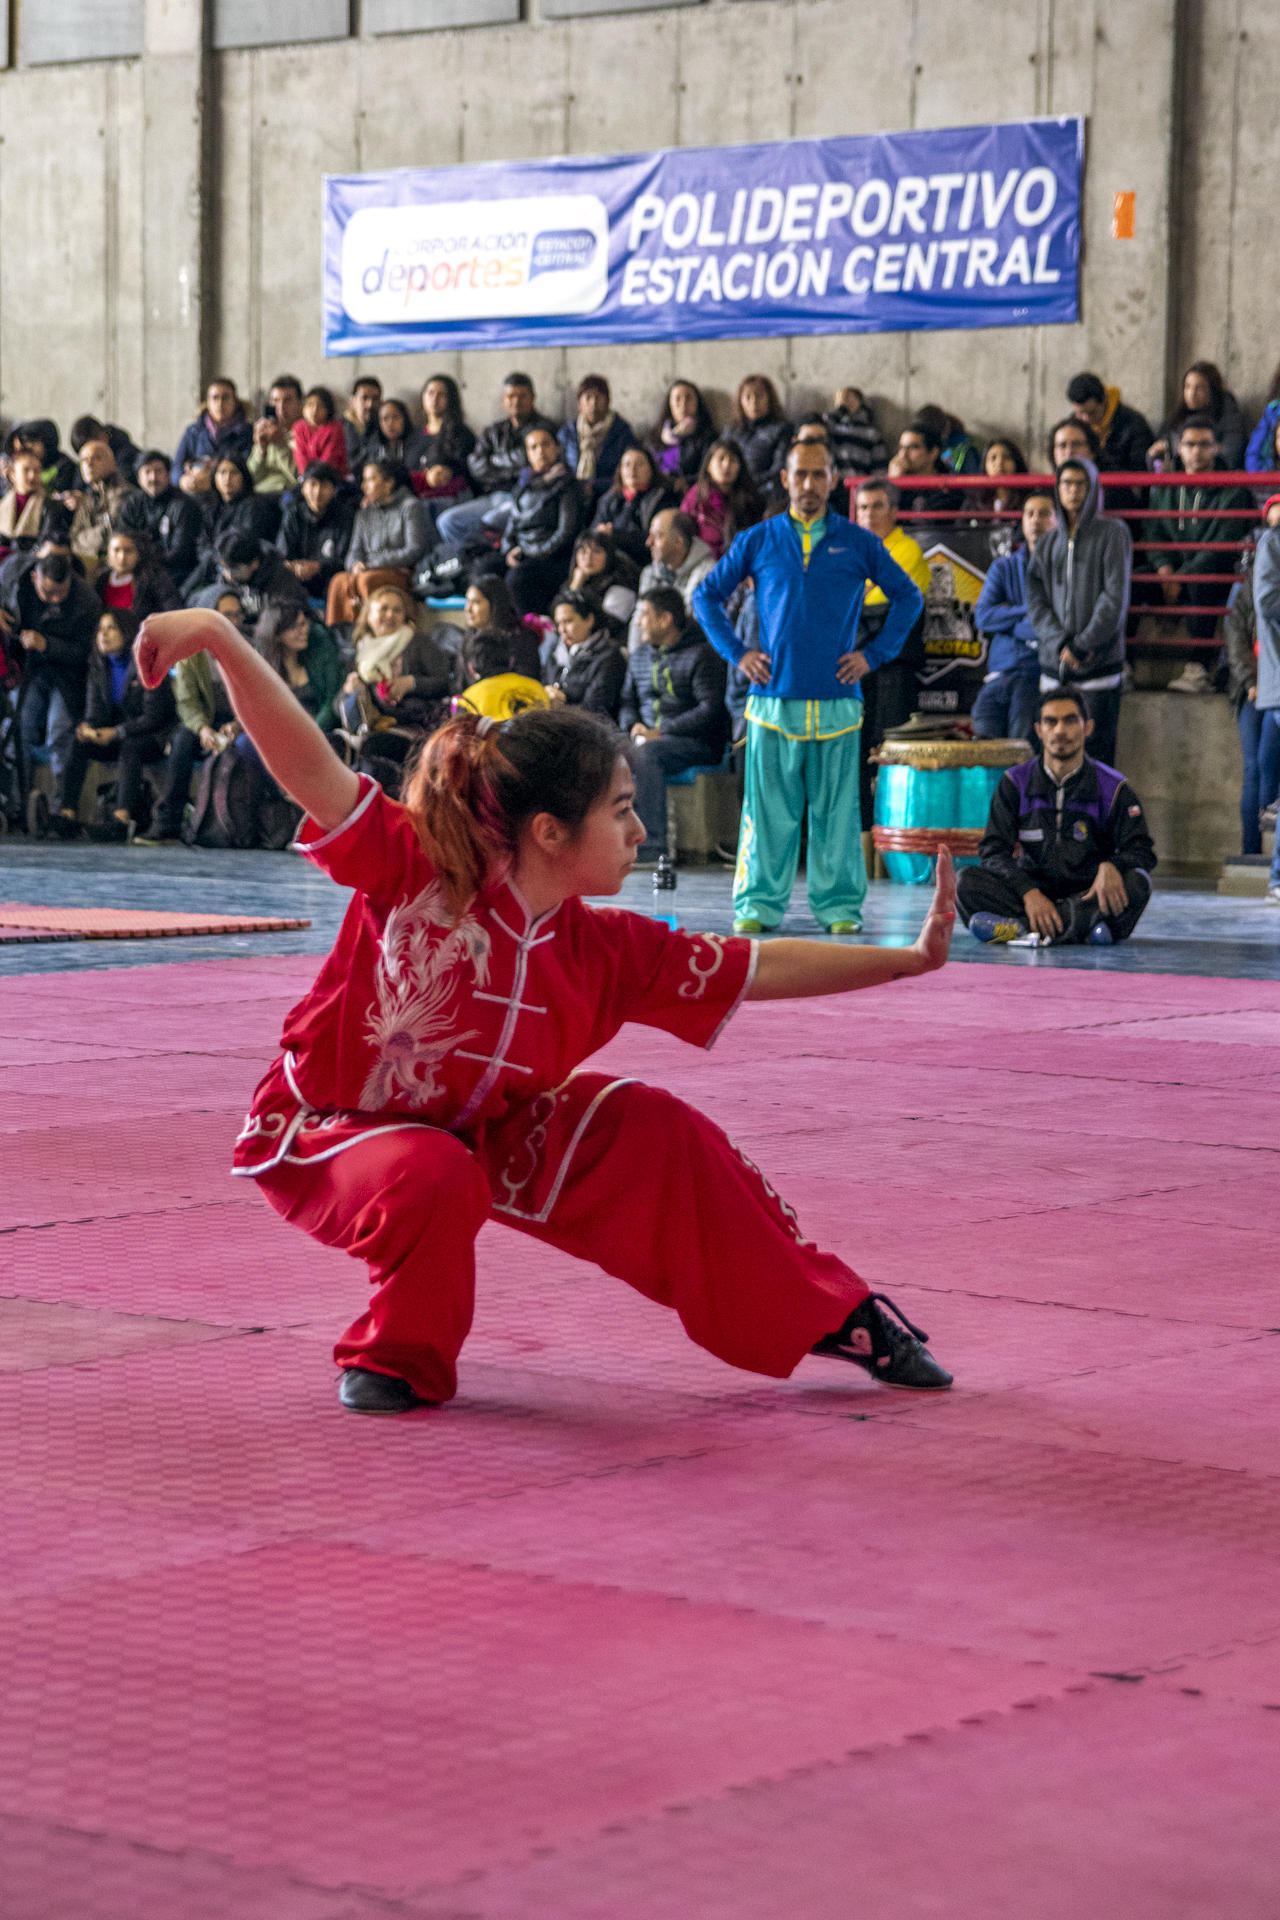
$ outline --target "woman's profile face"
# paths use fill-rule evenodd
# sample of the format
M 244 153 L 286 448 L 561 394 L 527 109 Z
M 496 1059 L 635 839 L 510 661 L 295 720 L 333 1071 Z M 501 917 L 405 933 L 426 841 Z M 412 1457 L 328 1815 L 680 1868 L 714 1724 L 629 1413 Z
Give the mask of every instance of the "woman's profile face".
M 362 476 L 362 491 L 365 502 L 370 504 L 388 499 L 393 491 L 393 480 L 376 466 L 369 465 L 364 468 Z
M 491 624 L 492 614 L 491 604 L 483 592 L 476 585 L 470 585 L 465 596 L 465 617 L 468 627 L 474 630 L 480 630 Z
M 284 647 L 291 652 L 298 653 L 306 651 L 309 643 L 309 619 L 306 613 L 299 613 L 293 624 L 289 628 L 282 631 L 281 636 Z
M 378 638 L 386 637 L 407 623 L 403 602 L 397 593 L 383 591 L 371 597 L 368 610 L 368 630 Z
M 726 447 L 717 447 L 712 453 L 707 469 L 708 477 L 720 491 L 727 492 L 735 483 L 741 469 L 741 460 L 734 451 Z
M 224 503 L 228 503 L 242 493 L 244 489 L 243 476 L 235 465 L 228 461 L 223 461 L 215 468 L 214 481 L 215 487 Z
M 566 602 L 554 608 L 553 616 L 558 634 L 567 647 L 572 649 L 586 641 L 594 631 L 594 622 Z

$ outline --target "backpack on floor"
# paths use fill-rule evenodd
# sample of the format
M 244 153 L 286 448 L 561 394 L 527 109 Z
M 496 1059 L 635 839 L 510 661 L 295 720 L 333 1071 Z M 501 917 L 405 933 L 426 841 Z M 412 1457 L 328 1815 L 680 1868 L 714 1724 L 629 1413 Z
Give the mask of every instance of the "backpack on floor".
M 192 813 L 183 830 L 183 838 L 187 844 L 220 850 L 252 848 L 258 844 L 257 781 L 253 770 L 233 745 L 210 757 L 204 762 Z

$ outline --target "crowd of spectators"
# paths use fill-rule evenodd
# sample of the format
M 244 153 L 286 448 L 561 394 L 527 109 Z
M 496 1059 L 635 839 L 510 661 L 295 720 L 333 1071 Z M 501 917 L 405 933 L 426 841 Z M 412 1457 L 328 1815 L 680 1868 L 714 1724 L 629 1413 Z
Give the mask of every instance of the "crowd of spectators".
M 344 410 L 331 389 L 280 375 L 255 419 L 231 379 L 215 378 L 173 453 L 137 446 L 124 428 L 86 415 L 74 422 L 67 452 L 51 419 L 23 420 L 6 433 L 0 465 L 0 633 L 7 687 L 6 812 L 42 757 L 52 765 L 54 831 L 79 834 L 80 794 L 93 761 L 116 765 L 117 782 L 92 830 L 102 837 L 176 839 L 191 818 L 193 770 L 234 749 L 245 791 L 263 797 L 270 781 L 242 740 L 212 668 L 192 668 L 169 688 L 146 694 L 130 668 L 132 637 L 147 614 L 186 603 L 232 614 L 334 741 L 392 783 L 416 741 L 460 698 L 479 709 L 535 697 L 604 712 L 646 748 L 638 803 L 654 847 L 661 836 L 663 780 L 690 767 L 717 765 L 743 731 L 748 682 L 706 639 L 691 612 L 695 589 L 744 532 L 789 509 L 783 468 L 795 443 L 825 445 L 834 478 L 829 508 L 875 536 L 926 595 L 931 587 L 919 516 L 981 541 L 985 583 L 972 615 L 990 650 L 972 718 L 978 734 L 1032 737 L 1040 695 L 1059 686 L 1081 692 L 1093 723 L 1093 754 L 1112 762 L 1132 621 L 1143 605 L 1185 609 L 1191 639 L 1209 640 L 1229 612 L 1221 674 L 1239 713 L 1247 769 L 1242 811 L 1246 849 L 1280 781 L 1280 689 L 1256 669 L 1271 608 L 1247 577 L 1269 474 L 1280 474 L 1280 369 L 1252 434 L 1215 365 L 1188 367 L 1177 406 L 1157 429 L 1092 371 L 1075 376 L 1045 443 L 1043 485 L 1034 455 L 1005 434 L 983 444 L 946 408 L 923 405 L 889 444 L 861 390 L 841 386 L 828 409 L 790 419 L 770 378 L 748 374 L 722 427 L 694 381 L 672 382 L 650 427 L 632 427 L 598 373 L 579 381 L 572 416 L 562 424 L 540 409 L 532 379 L 515 371 L 502 384 L 500 417 L 474 431 L 453 378 L 432 373 L 413 408 L 363 375 Z M 922 619 L 901 651 L 866 678 L 862 774 L 863 820 L 871 803 L 871 747 L 914 710 L 925 660 Z M 888 609 L 873 586 L 863 602 L 858 643 L 873 646 Z M 749 578 L 727 611 L 744 643 L 757 617 Z M 1160 473 L 1151 489 L 1101 489 L 1100 475 Z M 464 594 L 466 627 L 450 624 L 432 603 Z M 1244 467 L 1257 485 L 1210 485 L 1213 474 Z M 1133 583 L 1135 537 L 1151 556 Z M 960 477 L 996 484 L 955 489 Z

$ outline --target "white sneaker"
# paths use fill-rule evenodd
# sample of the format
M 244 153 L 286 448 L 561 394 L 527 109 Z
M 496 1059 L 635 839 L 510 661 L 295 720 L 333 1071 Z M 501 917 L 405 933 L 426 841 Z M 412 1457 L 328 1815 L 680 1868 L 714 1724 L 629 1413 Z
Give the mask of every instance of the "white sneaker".
M 1211 683 L 1206 669 L 1203 664 L 1197 661 L 1190 661 L 1184 667 L 1183 672 L 1168 685 L 1167 691 L 1191 694 L 1206 694 L 1212 691 Z
M 1260 812 L 1259 819 L 1260 826 L 1263 830 L 1276 828 L 1280 814 L 1280 803 L 1274 802 Z
M 1270 885 L 1264 897 L 1266 904 L 1270 904 L 1276 906 L 1280 906 L 1280 885 Z

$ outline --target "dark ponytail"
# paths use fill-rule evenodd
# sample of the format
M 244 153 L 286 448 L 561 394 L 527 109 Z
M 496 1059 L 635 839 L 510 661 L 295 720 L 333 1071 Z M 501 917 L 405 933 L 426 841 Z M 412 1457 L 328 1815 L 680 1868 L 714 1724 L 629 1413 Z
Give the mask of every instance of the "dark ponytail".
M 606 722 L 578 708 L 530 708 L 504 724 L 462 712 L 428 739 L 403 789 L 403 802 L 413 819 L 426 854 L 441 882 L 454 917 L 459 918 L 484 882 L 513 859 L 524 829 L 536 815 L 547 812 L 575 833 L 592 808 L 608 794 L 619 758 L 627 757 L 626 741 Z

